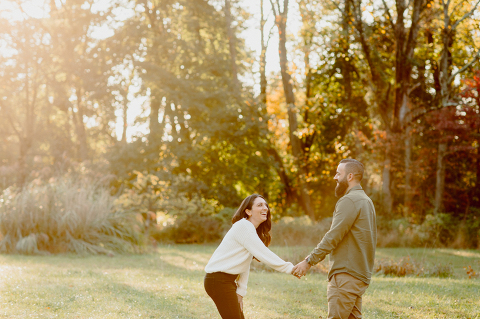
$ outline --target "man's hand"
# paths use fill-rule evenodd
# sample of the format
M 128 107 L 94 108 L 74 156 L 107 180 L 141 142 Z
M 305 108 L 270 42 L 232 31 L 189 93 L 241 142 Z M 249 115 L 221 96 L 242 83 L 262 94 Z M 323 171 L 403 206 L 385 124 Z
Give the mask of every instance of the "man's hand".
M 292 271 L 292 274 L 299 278 L 306 275 L 307 271 L 311 268 L 311 265 L 305 260 L 302 261 L 295 266 L 294 267 Z
M 238 301 L 240 306 L 241 311 L 243 312 L 243 297 L 241 295 L 237 294 Z

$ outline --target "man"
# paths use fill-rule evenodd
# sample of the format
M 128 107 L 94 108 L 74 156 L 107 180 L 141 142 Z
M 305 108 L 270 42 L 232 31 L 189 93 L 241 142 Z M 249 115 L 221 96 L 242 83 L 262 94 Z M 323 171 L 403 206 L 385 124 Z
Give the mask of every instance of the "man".
M 370 282 L 373 268 L 376 243 L 376 215 L 372 201 L 365 193 L 360 185 L 364 172 L 364 165 L 355 159 L 344 159 L 339 164 L 334 178 L 337 183 L 335 194 L 339 199 L 336 204 L 331 227 L 317 246 L 305 259 L 294 267 L 292 273 L 297 276 L 304 276 L 311 267 L 324 259 L 329 253 L 331 266 L 328 276 L 329 283 L 327 288 L 328 310 L 328 319 L 357 319 L 361 318 L 362 297 Z

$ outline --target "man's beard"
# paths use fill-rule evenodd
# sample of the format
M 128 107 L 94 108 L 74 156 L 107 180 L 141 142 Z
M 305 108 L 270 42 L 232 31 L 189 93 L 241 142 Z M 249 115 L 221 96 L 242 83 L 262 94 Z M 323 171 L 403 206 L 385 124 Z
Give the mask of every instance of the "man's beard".
M 349 185 L 347 179 L 345 178 L 342 180 L 338 181 L 338 183 L 335 189 L 335 196 L 338 198 L 342 197 L 345 193 L 348 188 Z

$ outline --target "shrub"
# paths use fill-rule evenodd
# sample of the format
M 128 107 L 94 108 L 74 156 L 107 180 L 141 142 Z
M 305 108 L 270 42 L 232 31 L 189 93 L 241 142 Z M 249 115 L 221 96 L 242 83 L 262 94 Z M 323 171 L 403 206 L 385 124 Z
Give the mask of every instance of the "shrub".
M 378 260 L 375 265 L 375 273 L 382 274 L 387 276 L 391 276 L 402 277 L 407 275 L 418 274 L 420 266 L 411 261 L 409 257 L 404 257 L 397 261 L 391 260 Z
M 452 215 L 448 214 L 440 214 L 434 215 L 428 214 L 421 224 L 410 223 L 405 219 L 396 219 L 388 221 L 380 219 L 377 240 L 377 247 L 422 247 L 426 246 L 433 247 L 446 247 L 454 245 L 458 246 L 458 242 L 453 240 L 462 230 L 457 221 L 453 219 Z
M 412 260 L 410 257 L 403 257 L 398 260 L 386 259 L 380 259 L 375 262 L 374 271 L 375 273 L 387 276 L 401 277 L 413 275 L 413 276 L 426 277 L 436 277 L 445 278 L 453 275 L 453 268 L 451 265 L 435 264 L 431 265 L 422 263 L 422 262 Z
M 454 272 L 453 268 L 451 265 L 437 264 L 433 264 L 426 268 L 423 272 L 423 276 L 428 277 L 432 277 L 447 278 L 452 276 Z
M 135 219 L 133 214 L 121 211 L 115 211 L 112 197 L 107 188 L 88 179 L 82 178 L 75 180 L 71 178 L 64 177 L 57 179 L 52 179 L 47 183 L 35 180 L 22 189 L 8 188 L 0 195 L 0 232 L 1 236 L 0 247 L 0 252 L 29 254 L 40 253 L 59 253 L 68 252 L 98 254 L 111 254 L 115 252 L 122 252 L 134 250 L 140 242 L 140 235 L 135 230 Z
M 172 241 L 178 243 L 197 243 L 212 242 L 221 239 L 231 223 L 231 216 L 227 217 L 230 211 L 224 209 L 217 213 L 217 203 L 196 197 L 189 199 L 181 195 L 177 195 L 173 199 L 164 201 L 162 204 L 168 215 L 174 218 L 173 224 L 163 226 L 158 226 L 155 231 L 150 232 L 150 236 L 159 242 Z
M 277 222 L 272 224 L 272 228 L 271 232 L 272 236 L 272 245 L 289 246 L 299 246 L 301 245 L 306 246 L 316 246 L 329 229 L 331 224 L 331 218 L 327 218 L 317 223 L 312 222 L 308 216 L 304 216 L 300 217 L 283 217 Z

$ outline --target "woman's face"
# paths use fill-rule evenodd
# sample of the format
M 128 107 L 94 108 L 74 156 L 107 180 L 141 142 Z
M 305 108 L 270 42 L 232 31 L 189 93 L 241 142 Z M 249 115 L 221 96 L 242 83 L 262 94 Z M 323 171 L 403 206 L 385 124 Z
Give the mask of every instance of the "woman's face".
M 268 215 L 268 206 L 266 202 L 263 198 L 259 197 L 257 197 L 254 201 L 251 210 L 246 210 L 247 215 L 249 216 L 248 219 L 251 222 L 257 227 L 262 223 L 267 220 Z

